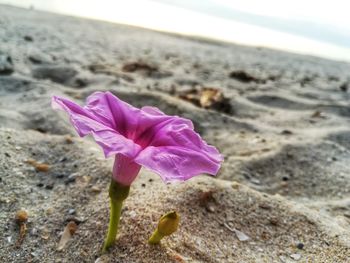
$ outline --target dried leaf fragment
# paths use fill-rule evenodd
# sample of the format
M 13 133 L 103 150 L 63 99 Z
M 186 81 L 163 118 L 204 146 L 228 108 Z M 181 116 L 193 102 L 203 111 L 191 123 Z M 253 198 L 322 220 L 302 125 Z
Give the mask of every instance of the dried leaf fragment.
M 47 240 L 49 239 L 50 235 L 49 230 L 46 228 L 45 227 L 42 231 L 41 235 L 40 236 L 42 239 Z
M 21 244 L 22 244 L 27 230 L 26 223 L 28 219 L 28 213 L 24 210 L 20 210 L 16 212 L 16 214 L 15 219 L 20 228 L 20 231 L 19 236 L 16 243 L 16 247 L 19 248 Z
M 204 87 L 200 89 L 192 89 L 183 93 L 179 95 L 180 98 L 188 101 L 202 108 L 208 109 L 212 109 L 229 114 L 232 113 L 232 108 L 229 102 L 229 99 L 225 97 L 220 89 L 208 87 Z
M 238 240 L 243 242 L 249 240 L 250 238 L 249 236 L 242 232 L 234 228 L 231 228 L 228 224 L 224 223 L 224 225 L 227 229 L 236 234 L 236 236 L 238 239 Z
M 16 218 L 16 220 L 19 224 L 21 223 L 25 223 L 28 219 L 28 213 L 24 210 L 18 210 L 16 213 L 15 220 Z
M 244 83 L 255 82 L 261 82 L 261 80 L 250 74 L 245 71 L 241 70 L 236 70 L 238 71 L 232 71 L 229 75 L 229 77 L 237 80 Z
M 217 89 L 211 88 L 204 88 L 201 93 L 200 100 L 199 100 L 201 107 L 206 108 L 207 108 L 211 107 L 214 103 L 222 100 L 223 98 L 222 92 Z
M 246 241 L 250 239 L 249 236 L 248 236 L 244 233 L 236 229 L 235 228 L 235 233 L 237 237 L 240 241 Z
M 97 193 L 101 192 L 101 188 L 99 186 L 95 185 L 91 187 L 91 191 L 95 193 Z
M 313 118 L 326 118 L 326 116 L 320 111 L 318 110 L 314 112 L 311 116 Z
M 153 66 L 150 65 L 143 62 L 133 62 L 125 64 L 124 64 L 122 68 L 122 71 L 127 72 L 131 72 L 142 71 L 146 73 L 150 73 L 158 70 L 157 67 Z
M 72 136 L 68 135 L 67 134 L 64 138 L 67 144 L 72 144 L 73 143 L 73 139 Z
M 64 230 L 58 245 L 57 249 L 58 251 L 62 251 L 65 247 L 68 242 L 72 237 L 76 231 L 78 226 L 77 225 L 74 221 L 70 221 L 66 226 Z
M 40 163 L 33 159 L 28 159 L 26 162 L 34 167 L 37 171 L 44 172 L 49 172 L 47 171 L 51 168 L 50 167 L 49 165 L 44 163 Z

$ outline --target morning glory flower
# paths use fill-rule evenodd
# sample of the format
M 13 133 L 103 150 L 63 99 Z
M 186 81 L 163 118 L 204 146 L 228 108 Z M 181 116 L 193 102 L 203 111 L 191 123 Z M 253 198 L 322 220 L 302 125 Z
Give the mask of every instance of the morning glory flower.
M 155 107 L 144 106 L 140 110 L 121 100 L 109 92 L 95 92 L 87 98 L 86 105 L 82 107 L 70 100 L 56 96 L 52 97 L 52 105 L 54 109 L 61 109 L 68 113 L 72 124 L 80 136 L 92 135 L 97 144 L 101 146 L 106 157 L 115 156 L 112 180 L 110 188 L 111 206 L 113 201 L 121 203 L 127 197 L 130 186 L 137 176 L 142 166 L 155 172 L 160 175 L 164 182 L 184 181 L 203 173 L 216 175 L 220 167 L 223 158 L 215 147 L 208 145 L 195 131 L 191 121 L 177 116 L 168 116 Z M 115 240 L 116 229 L 112 234 Z
M 166 115 L 156 108 L 147 106 L 140 109 L 134 107 L 122 101 L 109 92 L 95 92 L 87 98 L 87 105 L 83 107 L 67 99 L 54 96 L 52 100 L 54 109 L 62 109 L 67 112 L 73 125 L 81 137 L 91 134 L 95 140 L 102 148 L 106 157 L 115 156 L 116 161 L 113 170 L 113 179 L 124 185 L 129 185 L 133 182 L 142 166 L 158 173 L 165 182 L 183 181 L 202 173 L 206 173 L 214 175 L 218 172 L 222 158 L 218 151 L 212 146 L 207 145 L 194 130 L 192 121 L 175 116 Z

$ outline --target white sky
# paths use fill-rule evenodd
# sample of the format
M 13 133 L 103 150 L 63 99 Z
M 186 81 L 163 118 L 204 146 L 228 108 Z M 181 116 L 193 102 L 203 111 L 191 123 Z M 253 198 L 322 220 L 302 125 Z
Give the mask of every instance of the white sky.
M 26 7 L 32 5 L 37 9 L 60 13 L 80 16 L 139 26 L 165 31 L 208 37 L 248 45 L 269 47 L 298 53 L 315 55 L 342 60 L 350 60 L 350 48 L 342 47 L 313 40 L 303 37 L 275 31 L 257 26 L 250 25 L 204 14 L 195 11 L 161 3 L 161 1 L 137 0 L 0 0 L 0 3 L 6 3 Z M 288 1 L 278 0 L 202 0 L 208 1 L 250 13 L 266 15 L 276 17 L 306 19 L 350 30 L 350 8 L 350 1 L 334 0 L 292 0 Z
M 272 16 L 276 17 L 298 19 L 298 18 L 303 19 L 310 20 L 322 23 L 329 24 L 350 29 L 350 15 L 349 11 L 350 5 L 350 0 L 271 0 L 211 0 L 212 2 L 243 11 L 256 14 Z

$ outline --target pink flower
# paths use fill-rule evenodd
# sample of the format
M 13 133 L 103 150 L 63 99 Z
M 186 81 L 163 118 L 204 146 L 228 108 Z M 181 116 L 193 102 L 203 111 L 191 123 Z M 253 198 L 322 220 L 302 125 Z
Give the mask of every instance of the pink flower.
M 81 137 L 91 134 L 95 140 L 102 148 L 106 157 L 115 155 L 115 161 L 113 171 L 113 179 L 119 183 L 127 186 L 131 184 L 143 166 L 159 174 L 165 182 L 178 181 L 183 181 L 202 173 L 217 174 L 223 159 L 215 147 L 207 145 L 195 131 L 191 121 L 177 116 L 167 116 L 157 108 L 145 106 L 140 109 L 134 107 L 122 101 L 109 92 L 95 92 L 87 98 L 87 105 L 82 107 L 67 99 L 55 96 L 52 99 L 52 105 L 54 109 L 62 109 L 69 114 L 71 122 Z

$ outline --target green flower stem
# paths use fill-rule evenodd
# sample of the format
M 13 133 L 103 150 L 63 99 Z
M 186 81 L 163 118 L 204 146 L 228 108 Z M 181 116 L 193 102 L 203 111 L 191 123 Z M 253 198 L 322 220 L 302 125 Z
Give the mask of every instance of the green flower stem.
M 112 179 L 111 182 L 109 189 L 110 203 L 110 218 L 108 231 L 102 251 L 104 253 L 112 246 L 114 245 L 116 238 L 118 230 L 118 227 L 120 219 L 123 201 L 128 197 L 130 186 L 125 186 L 120 184 Z
M 115 242 L 119 224 L 121 213 L 122 203 L 124 202 L 116 201 L 110 199 L 110 218 L 108 231 L 103 248 L 102 252 L 106 252 Z

